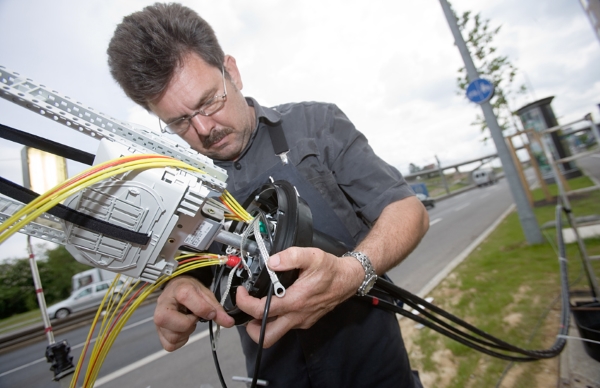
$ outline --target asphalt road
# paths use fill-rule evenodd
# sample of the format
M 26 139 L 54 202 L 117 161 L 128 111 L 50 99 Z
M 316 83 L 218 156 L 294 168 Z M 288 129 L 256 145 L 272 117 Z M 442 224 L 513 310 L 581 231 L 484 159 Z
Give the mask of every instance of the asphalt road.
M 103 366 L 95 387 L 138 387 L 142 388 L 175 386 L 184 387 L 216 388 L 221 386 L 215 368 L 211 353 L 206 324 L 200 324 L 188 345 L 173 353 L 166 353 L 161 349 L 152 320 L 154 305 L 150 304 L 139 308 L 126 325 L 113 346 Z M 505 179 L 501 179 L 498 184 L 468 191 L 437 203 L 435 208 L 429 210 L 431 227 L 429 231 L 417 249 L 400 265 L 389 273 L 395 283 L 411 292 L 419 293 L 451 262 L 462 253 L 511 206 L 513 201 Z M 44 357 L 46 343 L 40 342 L 0 355 L 0 388 L 21 387 L 41 388 L 67 386 L 70 379 L 66 377 L 60 384 L 51 380 L 53 376 Z M 244 383 L 232 381 L 231 376 L 246 376 L 244 361 L 236 329 L 222 330 L 218 346 L 219 361 L 228 387 L 246 387 Z M 82 350 L 88 327 L 83 327 L 56 335 L 57 340 L 67 339 L 72 348 L 72 354 L 76 363 Z

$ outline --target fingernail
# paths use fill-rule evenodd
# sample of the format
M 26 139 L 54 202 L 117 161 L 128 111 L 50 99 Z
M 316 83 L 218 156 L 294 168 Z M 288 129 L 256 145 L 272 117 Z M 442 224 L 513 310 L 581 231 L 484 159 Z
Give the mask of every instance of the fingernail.
M 273 268 L 279 266 L 280 263 L 280 259 L 279 255 L 273 255 L 275 256 L 271 256 L 269 260 L 269 267 Z
M 213 311 L 209 313 L 206 318 L 208 320 L 213 320 L 215 318 L 216 314 L 217 313 Z

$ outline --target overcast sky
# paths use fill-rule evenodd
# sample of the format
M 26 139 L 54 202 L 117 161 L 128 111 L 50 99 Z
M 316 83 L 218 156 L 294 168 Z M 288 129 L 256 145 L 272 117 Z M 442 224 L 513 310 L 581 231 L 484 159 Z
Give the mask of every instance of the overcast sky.
M 375 152 L 406 174 L 410 162 L 421 166 L 434 163 L 436 154 L 443 165 L 454 163 L 496 152 L 492 142 L 484 143 L 480 129 L 470 124 L 481 109 L 456 93 L 456 72 L 463 64 L 438 0 L 402 1 L 307 0 L 294 2 L 280 0 L 228 1 L 183 1 L 213 25 L 226 54 L 236 57 L 244 83 L 243 93 L 268 106 L 294 101 L 312 100 L 336 103 L 368 138 Z M 0 0 L 0 64 L 5 67 L 113 117 L 157 128 L 157 120 L 128 100 L 110 76 L 106 62 L 106 47 L 117 24 L 127 15 L 154 2 L 139 0 Z M 453 0 L 452 4 L 458 13 L 470 10 L 490 20 L 492 26 L 503 26 L 494 44 L 520 70 L 516 83 L 526 84 L 530 92 L 511 103 L 513 110 L 541 98 L 555 96 L 552 106 L 560 123 L 572 122 L 591 112 L 598 121 L 600 97 L 600 44 L 578 0 Z M 95 153 L 97 142 L 0 98 L 0 123 Z M 0 175 L 21 184 L 20 146 L 0 139 Z M 25 257 L 24 239 L 12 236 L 2 247 L 0 258 Z M 78 172 L 82 167 L 70 164 L 70 173 Z

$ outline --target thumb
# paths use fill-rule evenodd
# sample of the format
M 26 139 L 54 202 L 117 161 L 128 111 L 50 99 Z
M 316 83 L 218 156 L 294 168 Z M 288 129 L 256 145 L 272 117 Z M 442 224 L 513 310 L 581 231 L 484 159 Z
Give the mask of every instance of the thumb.
M 275 254 L 269 258 L 268 265 L 272 270 L 279 270 L 283 269 L 279 267 L 283 267 L 281 263 L 281 258 L 279 254 Z
M 319 251 L 313 248 L 307 248 L 291 247 L 275 254 L 269 258 L 268 266 L 273 270 L 282 271 L 307 268 L 313 260 L 315 254 Z

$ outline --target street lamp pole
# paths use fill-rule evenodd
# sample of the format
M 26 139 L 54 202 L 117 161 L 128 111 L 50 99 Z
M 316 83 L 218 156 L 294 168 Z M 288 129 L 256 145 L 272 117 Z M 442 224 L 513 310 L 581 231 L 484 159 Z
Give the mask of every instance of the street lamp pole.
M 514 200 L 516 205 L 521 225 L 525 235 L 526 239 L 529 244 L 539 244 L 543 242 L 543 237 L 536 218 L 530 205 L 524 188 L 519 178 L 518 173 L 507 146 L 493 109 L 489 101 L 480 102 L 484 117 L 493 139 L 507 180 Z M 447 0 L 439 0 L 455 40 L 456 47 L 457 46 L 465 64 L 469 81 L 472 82 L 479 79 L 479 73 L 474 64 L 464 40 L 459 29 L 456 18 L 449 5 Z

